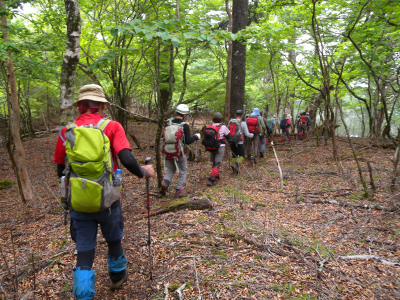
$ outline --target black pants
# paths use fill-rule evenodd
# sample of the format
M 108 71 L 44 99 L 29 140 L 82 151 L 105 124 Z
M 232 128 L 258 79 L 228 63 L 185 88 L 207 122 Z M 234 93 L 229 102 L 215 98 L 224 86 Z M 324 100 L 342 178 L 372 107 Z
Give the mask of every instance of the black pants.
M 230 147 L 232 152 L 233 158 L 243 157 L 245 156 L 245 152 L 244 145 L 242 144 L 230 143 Z

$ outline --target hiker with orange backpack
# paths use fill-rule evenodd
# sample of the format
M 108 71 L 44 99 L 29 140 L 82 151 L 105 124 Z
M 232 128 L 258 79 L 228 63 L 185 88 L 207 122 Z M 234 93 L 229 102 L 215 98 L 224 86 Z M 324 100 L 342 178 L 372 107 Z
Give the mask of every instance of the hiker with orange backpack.
M 250 158 L 250 159 L 252 163 L 256 163 L 256 158 L 258 157 L 259 153 L 259 143 L 262 130 L 266 128 L 265 124 L 258 108 L 254 108 L 252 114 L 247 117 L 246 122 L 249 132 L 254 134 L 253 138 L 247 138 L 247 147 L 246 151 L 247 153 L 247 157 Z
M 237 110 L 234 118 L 231 119 L 228 124 L 228 128 L 230 132 L 229 137 L 229 144 L 232 152 L 231 167 L 234 174 L 239 174 L 239 167 L 241 163 L 243 163 L 245 155 L 245 151 L 243 143 L 244 143 L 244 137 L 252 138 L 254 135 L 253 133 L 249 133 L 248 128 L 246 122 L 242 121 L 243 114 L 243 110 Z
M 206 151 L 210 151 L 210 162 L 212 162 L 212 171 L 208 179 L 207 184 L 209 186 L 215 185 L 216 180 L 220 179 L 219 171 L 225 151 L 225 143 L 224 138 L 229 136 L 230 132 L 229 130 L 222 122 L 223 117 L 221 113 L 217 112 L 214 115 L 212 120 L 213 124 L 207 127 L 204 132 L 204 137 L 202 143 L 205 147 Z
M 167 168 L 161 186 L 160 194 L 164 196 L 166 192 L 177 169 L 179 174 L 175 194 L 176 197 L 185 197 L 184 189 L 186 184 L 187 168 L 187 148 L 186 146 L 200 139 L 200 133 L 197 133 L 192 136 L 190 134 L 190 128 L 188 124 L 184 122 L 186 118 L 186 116 L 190 114 L 190 110 L 186 104 L 181 104 L 176 107 L 176 114 L 175 118 L 168 121 L 162 135 L 163 139 L 162 148 L 162 152 L 164 156 L 164 163 Z
M 300 133 L 299 134 L 301 140 L 303 136 L 304 138 L 306 134 L 306 131 L 308 131 L 309 125 L 311 122 L 312 124 L 311 118 L 310 120 L 309 113 L 307 112 L 303 112 L 300 117 L 299 124 Z

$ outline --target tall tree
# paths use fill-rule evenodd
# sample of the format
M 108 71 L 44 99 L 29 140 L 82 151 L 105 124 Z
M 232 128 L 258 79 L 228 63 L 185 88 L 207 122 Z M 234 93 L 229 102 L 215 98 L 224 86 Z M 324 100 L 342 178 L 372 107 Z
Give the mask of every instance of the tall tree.
M 230 113 L 233 118 L 236 110 L 243 108 L 245 93 L 245 86 L 246 64 L 246 44 L 242 41 L 235 40 L 232 44 L 232 61 L 231 84 L 231 90 Z M 234 34 L 243 29 L 247 26 L 248 20 L 248 0 L 233 0 L 232 15 L 233 22 L 232 25 L 232 31 Z
M 61 71 L 60 86 L 60 107 L 63 111 L 61 121 L 62 124 L 73 119 L 74 110 L 72 108 L 74 93 L 76 70 L 79 60 L 80 37 L 81 31 L 81 19 L 80 17 L 78 0 L 65 0 L 66 19 L 67 29 L 67 33 L 66 48 Z
M 33 200 L 34 196 L 32 187 L 29 178 L 26 165 L 25 154 L 20 135 L 20 107 L 18 101 L 17 86 L 11 50 L 7 50 L 6 53 L 7 61 L 2 61 L 2 71 L 5 82 L 8 102 L 9 104 L 9 113 L 11 126 L 10 127 L 11 134 L 15 147 L 15 153 L 11 149 L 10 137 L 7 149 L 8 148 L 11 161 L 13 161 L 14 167 L 16 174 L 19 190 L 26 212 L 27 210 L 27 203 Z M 7 8 L 4 1 L 0 1 L 1 19 L 1 27 L 3 35 L 4 44 L 11 49 L 7 25 Z M 6 71 L 4 68 L 5 64 Z

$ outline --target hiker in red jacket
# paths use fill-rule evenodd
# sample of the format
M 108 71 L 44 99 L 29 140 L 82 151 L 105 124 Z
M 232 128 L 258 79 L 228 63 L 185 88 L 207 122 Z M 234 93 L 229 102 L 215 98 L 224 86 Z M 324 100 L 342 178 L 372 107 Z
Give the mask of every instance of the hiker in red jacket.
M 77 256 L 76 266 L 73 277 L 73 294 L 78 299 L 92 299 L 95 294 L 95 283 L 96 277 L 93 267 L 98 227 L 99 225 L 108 247 L 107 261 L 110 280 L 110 290 L 118 289 L 128 279 L 127 259 L 124 253 L 121 242 L 124 233 L 123 228 L 124 223 L 120 198 L 108 209 L 93 213 L 78 212 L 70 206 L 69 211 L 71 221 L 70 228 L 71 235 L 76 244 Z M 131 153 L 131 149 L 122 125 L 116 121 L 108 120 L 103 132 L 109 139 L 112 156 L 114 163 L 114 173 L 117 168 L 116 157 L 118 156 L 121 162 L 128 170 L 139 178 L 154 176 L 154 169 L 152 165 L 146 165 L 140 166 Z M 77 100 L 73 105 L 79 109 L 80 115 L 73 123 L 77 126 L 94 126 L 104 119 L 103 112 L 105 105 L 109 105 L 101 86 L 93 84 L 89 84 L 82 87 L 78 92 Z M 66 148 L 63 142 L 67 128 L 62 127 L 57 142 L 53 161 L 57 164 L 57 175 L 62 178 L 65 167 Z M 67 204 L 63 203 L 64 208 L 68 209 Z

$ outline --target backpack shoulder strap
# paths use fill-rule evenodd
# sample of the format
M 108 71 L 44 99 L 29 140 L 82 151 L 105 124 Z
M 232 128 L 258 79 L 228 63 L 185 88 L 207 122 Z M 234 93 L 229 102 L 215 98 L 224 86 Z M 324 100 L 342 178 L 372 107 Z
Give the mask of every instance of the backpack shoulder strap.
M 103 118 L 93 127 L 99 129 L 102 131 L 104 131 L 104 130 L 109 123 L 111 121 L 105 118 Z
M 63 128 L 65 128 L 69 129 L 78 127 L 75 123 L 69 122 L 67 125 L 63 126 L 60 127 L 59 131 L 59 135 L 64 144 L 66 143 L 66 141 L 62 136 L 61 132 Z
M 59 136 L 63 142 L 64 144 L 65 142 L 65 140 L 62 136 L 61 132 L 63 128 L 68 127 L 66 126 L 61 126 L 59 130 Z

